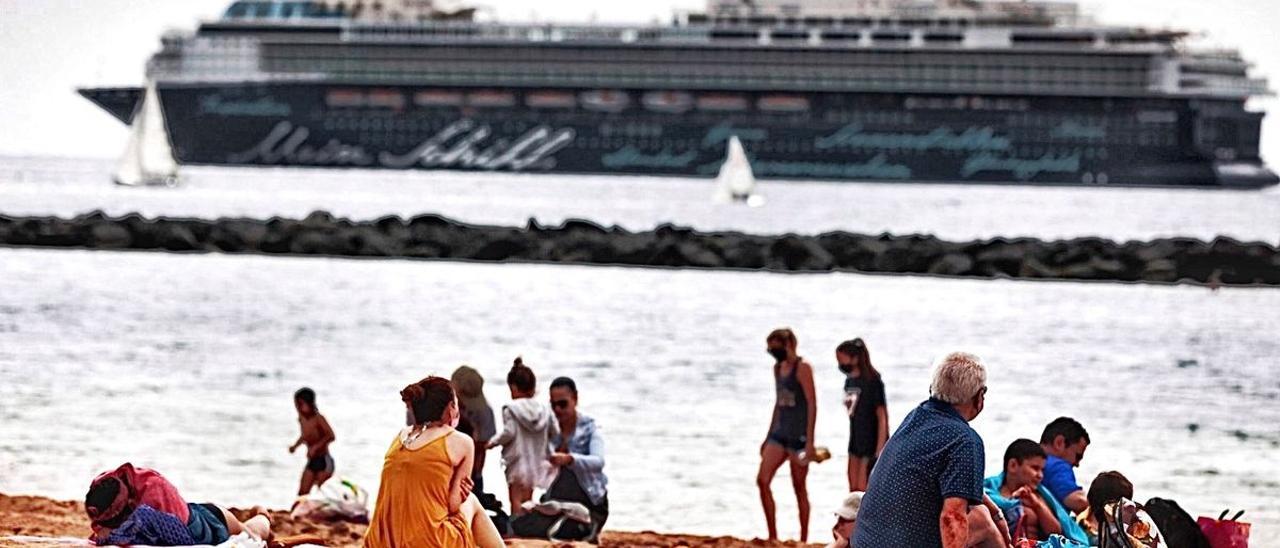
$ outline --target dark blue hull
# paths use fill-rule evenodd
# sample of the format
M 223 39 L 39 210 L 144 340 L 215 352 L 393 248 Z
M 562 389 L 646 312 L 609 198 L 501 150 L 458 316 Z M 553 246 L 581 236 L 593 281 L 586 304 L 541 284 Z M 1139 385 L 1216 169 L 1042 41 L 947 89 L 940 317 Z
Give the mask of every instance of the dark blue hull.
M 714 176 L 723 158 L 728 137 L 739 136 L 759 178 L 1109 185 L 1144 185 L 1255 188 L 1277 183 L 1277 177 L 1263 166 L 1257 152 L 1262 114 L 1245 111 L 1241 102 L 1193 99 L 820 93 L 794 94 L 558 89 L 465 89 L 380 86 L 361 87 L 302 83 L 234 86 L 161 85 L 159 91 L 175 156 L 182 164 L 341 167 L 696 176 Z

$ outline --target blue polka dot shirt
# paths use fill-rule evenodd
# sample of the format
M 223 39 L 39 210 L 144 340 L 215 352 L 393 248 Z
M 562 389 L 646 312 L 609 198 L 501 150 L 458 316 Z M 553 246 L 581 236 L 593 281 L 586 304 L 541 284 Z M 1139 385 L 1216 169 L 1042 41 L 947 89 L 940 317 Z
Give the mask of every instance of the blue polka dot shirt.
M 888 441 L 873 471 L 858 514 L 852 546 L 858 548 L 929 548 L 942 546 L 939 521 L 944 499 L 961 498 L 972 504 L 982 503 L 985 454 L 983 441 L 951 405 L 931 398 L 911 412 Z

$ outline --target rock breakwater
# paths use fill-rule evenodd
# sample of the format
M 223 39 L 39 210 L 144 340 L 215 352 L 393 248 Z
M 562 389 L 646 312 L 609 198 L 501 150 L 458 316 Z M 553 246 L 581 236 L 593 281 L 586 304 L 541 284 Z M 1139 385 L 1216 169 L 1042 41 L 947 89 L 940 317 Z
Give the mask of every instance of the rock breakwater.
M 668 224 L 637 232 L 571 219 L 557 226 L 544 226 L 531 219 L 525 227 L 476 226 L 429 214 L 407 219 L 391 216 L 369 221 L 351 221 L 319 210 L 302 219 L 221 219 L 147 218 L 134 214 L 113 218 L 97 211 L 72 218 L 0 216 L 0 246 L 36 247 L 403 258 L 737 269 L 800 272 L 846 271 L 988 278 L 1015 278 L 1244 285 L 1280 285 L 1280 253 L 1274 245 L 1223 238 L 1206 241 L 1184 238 L 1118 242 L 1095 237 L 1053 241 L 1025 238 L 953 242 L 926 235 L 867 235 L 839 232 L 816 235 L 752 235 L 733 232 L 702 232 Z

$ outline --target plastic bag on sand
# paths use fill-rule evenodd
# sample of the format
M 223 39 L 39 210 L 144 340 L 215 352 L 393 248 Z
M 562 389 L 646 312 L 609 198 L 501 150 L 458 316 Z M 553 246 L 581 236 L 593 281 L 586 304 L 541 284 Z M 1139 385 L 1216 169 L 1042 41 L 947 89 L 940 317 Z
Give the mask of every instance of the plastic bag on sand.
M 298 498 L 291 513 L 291 518 L 315 521 L 343 521 L 364 524 L 369 523 L 368 492 L 348 480 L 341 480 L 336 487 L 333 482 L 329 482 L 308 495 Z

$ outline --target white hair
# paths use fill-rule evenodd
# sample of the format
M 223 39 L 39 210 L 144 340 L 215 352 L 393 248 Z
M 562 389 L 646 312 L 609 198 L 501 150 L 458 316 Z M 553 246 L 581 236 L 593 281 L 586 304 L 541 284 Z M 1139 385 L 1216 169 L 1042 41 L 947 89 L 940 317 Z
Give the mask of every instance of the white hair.
M 938 359 L 935 364 L 930 390 L 931 396 L 942 401 L 955 405 L 967 402 L 976 396 L 986 384 L 986 368 L 978 356 L 963 352 L 953 352 Z

